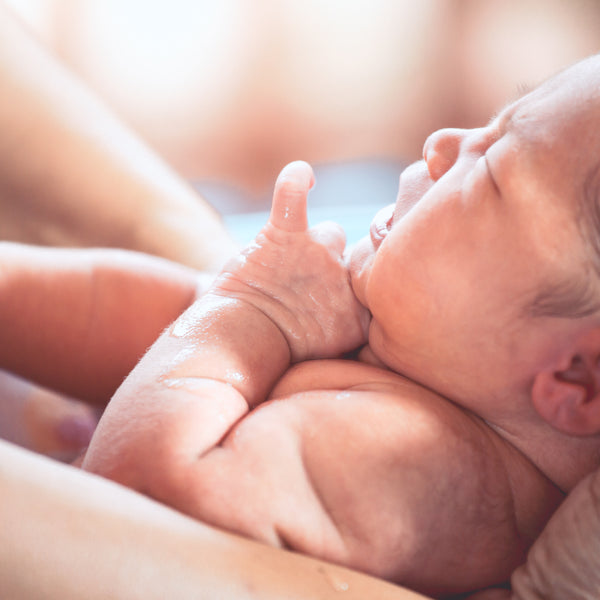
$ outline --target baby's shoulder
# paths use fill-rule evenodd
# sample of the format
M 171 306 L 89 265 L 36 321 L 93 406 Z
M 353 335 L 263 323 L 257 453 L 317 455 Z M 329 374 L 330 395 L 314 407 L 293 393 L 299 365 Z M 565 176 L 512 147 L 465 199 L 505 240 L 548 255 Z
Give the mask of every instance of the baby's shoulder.
M 293 394 L 315 390 L 344 390 L 371 385 L 406 386 L 416 389 L 423 387 L 392 371 L 368 363 L 355 360 L 329 359 L 322 360 L 311 360 L 293 365 L 280 379 L 270 394 L 270 398 L 279 398 Z

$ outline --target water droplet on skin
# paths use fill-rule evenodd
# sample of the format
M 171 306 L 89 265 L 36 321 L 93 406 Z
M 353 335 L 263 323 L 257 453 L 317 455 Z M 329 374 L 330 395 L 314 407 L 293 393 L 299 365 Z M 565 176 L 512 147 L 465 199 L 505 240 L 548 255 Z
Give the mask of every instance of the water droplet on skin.
M 176 389 L 184 387 L 186 384 L 186 380 L 182 378 L 161 378 L 161 380 L 167 387 Z
M 331 582 L 335 591 L 339 592 L 343 592 L 348 591 L 349 587 L 349 585 L 347 581 L 345 581 L 340 578 L 335 578 L 331 577 Z
M 225 378 L 226 382 L 231 385 L 243 383 L 245 381 L 245 377 L 241 372 L 232 370 L 227 370 Z
M 328 570 L 321 567 L 317 570 L 321 573 L 336 592 L 345 592 L 349 590 L 350 586 L 346 579 L 339 574 Z
M 202 337 L 213 322 L 218 319 L 223 306 L 227 303 L 227 300 L 218 298 L 212 300 L 205 296 L 187 309 L 171 326 L 169 330 L 170 335 L 177 338 L 184 338 L 193 336 L 199 342 Z
M 173 323 L 170 329 L 170 335 L 177 338 L 183 338 L 191 336 L 191 334 L 195 332 L 196 326 L 196 320 L 192 314 L 184 313 Z

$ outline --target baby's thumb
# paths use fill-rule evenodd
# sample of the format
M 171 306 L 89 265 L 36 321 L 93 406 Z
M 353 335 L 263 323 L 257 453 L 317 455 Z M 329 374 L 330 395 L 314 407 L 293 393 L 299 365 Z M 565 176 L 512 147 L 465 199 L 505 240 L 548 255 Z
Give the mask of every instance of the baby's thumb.
M 276 182 L 275 187 L 270 217 L 270 223 L 277 228 L 289 232 L 298 232 L 305 231 L 308 227 L 306 206 L 308 193 L 314 184 L 314 175 L 311 166 L 303 161 L 296 161 L 289 164 L 281 171 Z

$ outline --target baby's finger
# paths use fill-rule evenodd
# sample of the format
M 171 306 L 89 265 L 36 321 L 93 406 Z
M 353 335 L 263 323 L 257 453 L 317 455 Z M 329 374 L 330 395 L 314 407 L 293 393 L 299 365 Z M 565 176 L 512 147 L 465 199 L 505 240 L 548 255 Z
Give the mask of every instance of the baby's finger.
M 310 233 L 313 240 L 329 248 L 333 255 L 341 257 L 344 251 L 346 243 L 346 236 L 343 227 L 337 223 L 330 221 L 325 221 L 318 224 L 311 228 Z
M 282 170 L 276 182 L 270 217 L 270 223 L 277 228 L 290 232 L 304 231 L 308 228 L 306 207 L 307 195 L 314 183 L 314 177 L 312 169 L 308 163 L 301 161 L 297 161 L 289 164 Z

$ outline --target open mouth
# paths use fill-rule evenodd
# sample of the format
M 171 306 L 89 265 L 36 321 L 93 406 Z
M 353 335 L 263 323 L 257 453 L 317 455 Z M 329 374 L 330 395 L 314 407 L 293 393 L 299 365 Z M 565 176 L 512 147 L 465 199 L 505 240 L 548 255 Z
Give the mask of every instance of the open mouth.
M 390 204 L 377 212 L 370 226 L 370 235 L 373 246 L 377 249 L 389 231 L 393 220 L 395 204 Z

